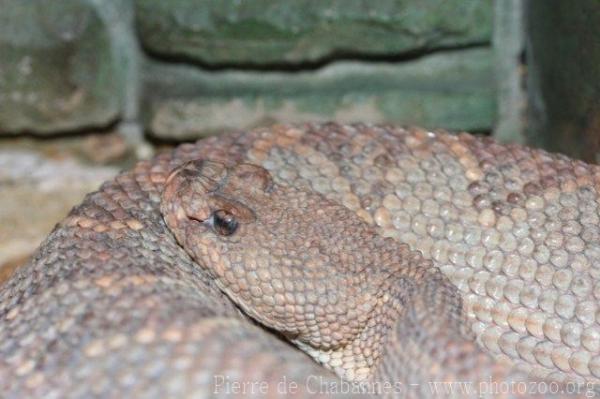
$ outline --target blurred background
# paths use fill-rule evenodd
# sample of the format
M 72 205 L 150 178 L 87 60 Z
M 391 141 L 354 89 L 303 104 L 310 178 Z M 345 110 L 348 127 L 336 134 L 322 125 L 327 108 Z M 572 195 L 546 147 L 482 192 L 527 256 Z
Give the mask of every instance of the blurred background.
M 177 0 L 0 0 L 0 281 L 27 258 L 51 229 L 84 194 L 132 163 L 178 143 L 224 132 L 280 122 L 323 121 L 392 123 L 492 135 L 504 142 L 517 142 L 561 152 L 596 163 L 600 158 L 600 0 L 589 0 Z

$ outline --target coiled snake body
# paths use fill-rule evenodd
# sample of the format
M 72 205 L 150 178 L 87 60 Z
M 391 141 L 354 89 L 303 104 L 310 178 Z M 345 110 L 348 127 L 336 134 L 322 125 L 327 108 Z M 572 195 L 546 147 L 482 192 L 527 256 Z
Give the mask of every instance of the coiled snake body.
M 481 384 L 526 379 L 591 390 L 600 377 L 600 329 L 596 316 L 600 294 L 599 168 L 559 155 L 471 136 L 383 126 L 321 124 L 270 128 L 206 139 L 143 162 L 87 196 L 49 236 L 28 264 L 0 288 L 0 390 L 8 397 L 170 396 L 290 395 L 371 394 L 422 396 L 439 382 L 470 382 L 468 392 L 449 392 L 449 396 L 484 395 Z

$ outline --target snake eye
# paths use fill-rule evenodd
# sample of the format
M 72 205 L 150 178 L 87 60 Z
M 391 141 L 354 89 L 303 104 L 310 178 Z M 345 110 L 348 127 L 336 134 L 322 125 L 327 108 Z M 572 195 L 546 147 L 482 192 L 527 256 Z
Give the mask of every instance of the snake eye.
M 235 233 L 238 227 L 238 222 L 233 214 L 227 211 L 223 210 L 218 210 L 213 212 L 210 219 L 213 230 L 218 234 L 222 236 L 229 236 Z

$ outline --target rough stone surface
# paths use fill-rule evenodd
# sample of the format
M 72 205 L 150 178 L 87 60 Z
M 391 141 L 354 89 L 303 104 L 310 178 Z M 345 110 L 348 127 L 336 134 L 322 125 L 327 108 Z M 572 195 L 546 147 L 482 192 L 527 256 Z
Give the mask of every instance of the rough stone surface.
M 536 0 L 527 2 L 528 46 L 527 50 L 528 64 L 529 116 L 529 143 L 553 150 L 562 151 L 572 156 L 596 162 L 600 160 L 600 2 L 593 0 L 585 0 L 574 2 L 566 2 L 558 0 Z
M 291 73 L 278 72 L 204 71 L 188 66 L 151 63 L 146 66 L 144 79 L 146 88 L 142 110 L 147 130 L 157 137 L 180 140 L 195 138 L 209 134 L 234 129 L 242 129 L 275 122 L 298 122 L 333 120 L 340 122 L 389 122 L 420 125 L 432 128 L 441 127 L 456 130 L 490 130 L 494 121 L 496 104 L 492 62 L 492 53 L 489 48 L 438 53 L 405 63 L 369 63 L 351 62 L 335 63 L 313 72 Z
M 330 120 L 410 123 L 452 129 L 491 130 L 495 101 L 488 95 L 492 83 L 490 61 L 473 55 L 464 47 L 490 50 L 492 6 L 484 0 L 382 0 L 374 4 L 357 0 L 313 1 L 195 1 L 66 0 L 50 2 L 0 0 L 0 135 L 28 133 L 47 135 L 75 131 L 85 131 L 120 121 L 129 141 L 138 145 L 141 154 L 149 152 L 140 144 L 142 135 L 140 108 L 145 107 L 145 120 L 157 136 L 172 139 L 186 139 L 228 129 L 246 128 L 269 122 L 296 122 Z M 143 69 L 143 60 L 161 62 L 186 61 L 186 67 L 173 62 L 172 68 L 152 67 L 157 76 Z M 419 54 L 436 54 L 444 50 L 444 56 L 418 59 Z M 166 99 L 145 99 L 143 95 L 160 96 L 163 89 Z M 141 45 L 149 51 L 142 55 Z M 190 82 L 195 92 L 186 87 Z
M 45 1 L 37 0 L 24 2 L 7 0 L 0 0 L 0 133 L 16 133 L 26 131 L 38 133 L 49 133 L 107 124 L 115 119 L 120 111 L 123 91 L 122 70 L 117 58 L 109 32 L 110 26 L 102 19 L 97 7 L 101 2 L 71 0 L 55 2 L 50 5 Z
M 151 52 L 168 56 L 180 56 L 204 63 L 215 64 L 223 63 L 264 64 L 296 63 L 321 60 L 327 57 L 339 55 L 382 55 L 399 54 L 448 46 L 461 46 L 491 41 L 492 2 L 481 0 L 428 0 L 424 1 L 402 0 L 387 0 L 372 2 L 357 0 L 336 0 L 325 3 L 311 0 L 287 1 L 270 0 L 248 1 L 232 1 L 212 0 L 200 2 L 187 0 L 137 0 L 137 26 L 141 42 Z

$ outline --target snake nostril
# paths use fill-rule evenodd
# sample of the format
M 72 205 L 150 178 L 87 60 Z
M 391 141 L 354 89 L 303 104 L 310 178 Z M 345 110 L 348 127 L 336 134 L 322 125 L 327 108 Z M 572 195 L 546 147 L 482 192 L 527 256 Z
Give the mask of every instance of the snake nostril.
M 203 219 L 191 216 L 188 216 L 188 219 L 199 223 L 203 224 L 208 221 L 206 220 L 208 219 Z

